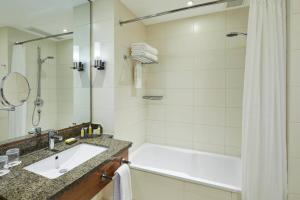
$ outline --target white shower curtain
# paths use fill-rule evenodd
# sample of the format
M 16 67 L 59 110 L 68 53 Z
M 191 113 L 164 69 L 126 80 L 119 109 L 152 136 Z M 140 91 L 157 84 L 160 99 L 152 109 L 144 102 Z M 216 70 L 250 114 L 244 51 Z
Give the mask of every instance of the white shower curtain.
M 26 121 L 27 107 L 27 103 L 23 103 L 25 104 L 19 107 L 16 107 L 16 110 L 13 112 L 9 112 L 9 134 L 10 138 L 13 138 L 21 136 L 26 134 Z M 21 45 L 15 45 L 14 47 L 13 45 L 12 57 L 11 68 L 11 72 L 18 72 L 23 75 L 26 76 L 26 53 L 25 49 L 26 48 Z
M 243 167 L 242 200 L 286 200 L 287 190 L 287 172 L 286 139 L 286 21 L 285 0 L 250 0 L 250 11 L 248 28 L 247 49 L 244 90 L 243 115 L 243 128 L 242 161 Z

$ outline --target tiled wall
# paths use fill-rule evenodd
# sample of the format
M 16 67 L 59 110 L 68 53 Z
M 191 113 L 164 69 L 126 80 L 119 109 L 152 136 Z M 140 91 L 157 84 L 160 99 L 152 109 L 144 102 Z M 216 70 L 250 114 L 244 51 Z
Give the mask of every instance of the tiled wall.
M 288 53 L 287 84 L 287 100 L 288 106 L 287 111 L 288 143 L 288 180 L 289 200 L 300 200 L 300 111 L 299 107 L 300 97 L 300 35 L 300 0 L 288 0 L 288 45 L 287 49 Z
M 228 11 L 148 26 L 147 31 L 147 41 L 159 50 L 159 64 L 146 66 L 147 80 L 146 84 L 147 90 L 147 95 L 164 95 L 163 101 L 148 101 L 147 112 L 147 142 L 162 144 L 231 155 L 240 155 L 241 137 L 242 98 L 243 78 L 245 59 L 245 51 L 246 37 L 226 38 L 226 33 L 234 31 L 246 31 L 248 16 L 248 8 L 243 8 Z
M 132 151 L 145 142 L 145 122 L 146 106 L 142 97 L 146 88 L 136 89 L 133 84 L 133 63 L 130 58 L 130 49 L 131 43 L 145 41 L 146 39 L 146 27 L 141 23 L 135 23 L 124 26 L 120 26 L 118 22 L 115 26 L 115 65 L 115 89 L 114 93 L 116 98 L 115 99 L 115 137 L 126 140 L 133 141 L 133 146 L 130 151 Z M 116 9 L 115 18 L 117 22 L 119 19 L 126 19 L 133 18 L 134 16 L 119 0 L 115 2 Z M 125 54 L 129 58 L 123 59 Z
M 103 56 L 107 64 L 105 71 L 93 71 L 94 75 L 93 98 L 93 114 L 94 122 L 104 124 L 104 130 L 113 132 L 115 138 L 127 140 L 133 142 L 133 147 L 129 150 L 133 151 L 140 145 L 145 142 L 145 127 L 146 105 L 142 98 L 145 88 L 141 89 L 135 89 L 133 85 L 133 64 L 129 56 L 130 52 L 130 43 L 135 42 L 146 41 L 146 29 L 144 25 L 140 23 L 135 23 L 130 25 L 122 26 L 118 24 L 119 19 L 126 19 L 134 16 L 119 0 L 97 0 L 94 5 L 94 10 L 102 11 L 94 15 L 94 41 L 101 43 Z M 111 184 L 97 196 L 93 199 L 102 199 L 102 195 L 105 200 L 112 199 L 112 186 Z M 124 60 L 124 55 L 127 55 L 128 59 Z
M 129 55 L 130 44 L 133 42 L 145 41 L 146 37 L 146 29 L 141 23 L 137 23 L 121 27 L 118 23 L 119 19 L 134 17 L 129 10 L 122 5 L 119 0 L 99 0 L 94 2 L 94 11 L 93 24 L 93 41 L 101 43 L 101 50 L 104 59 L 107 63 L 105 71 L 93 70 L 93 122 L 103 124 L 105 132 L 113 132 L 116 138 L 132 141 L 134 145 L 131 150 L 133 150 L 145 141 L 145 112 L 146 106 L 142 99 L 144 89 L 140 89 L 136 90 L 133 86 L 133 64 L 130 59 L 124 60 L 123 55 Z

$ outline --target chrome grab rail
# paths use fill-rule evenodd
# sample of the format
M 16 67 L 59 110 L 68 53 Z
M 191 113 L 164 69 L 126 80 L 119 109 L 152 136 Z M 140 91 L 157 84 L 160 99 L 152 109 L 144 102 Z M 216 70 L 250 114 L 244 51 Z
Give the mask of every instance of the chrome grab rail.
M 121 157 L 111 157 L 113 158 L 109 159 L 109 161 L 113 161 L 121 159 L 120 160 L 120 165 L 125 164 L 126 164 L 130 165 L 131 163 L 131 162 Z M 106 182 L 104 181 L 110 180 L 108 181 L 114 180 L 114 177 L 116 176 L 111 176 L 107 175 L 105 172 L 101 174 L 101 181 Z

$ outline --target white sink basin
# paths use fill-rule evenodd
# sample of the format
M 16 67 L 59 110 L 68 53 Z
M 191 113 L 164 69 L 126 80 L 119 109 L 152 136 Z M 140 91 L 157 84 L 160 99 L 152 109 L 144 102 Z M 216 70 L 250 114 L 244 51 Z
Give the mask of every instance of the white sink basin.
M 32 172 L 40 175 L 50 179 L 54 179 L 60 176 L 76 167 L 97 155 L 107 150 L 107 148 L 92 145 L 86 144 L 80 144 L 78 145 L 66 150 L 47 158 L 32 164 L 24 168 L 25 169 Z

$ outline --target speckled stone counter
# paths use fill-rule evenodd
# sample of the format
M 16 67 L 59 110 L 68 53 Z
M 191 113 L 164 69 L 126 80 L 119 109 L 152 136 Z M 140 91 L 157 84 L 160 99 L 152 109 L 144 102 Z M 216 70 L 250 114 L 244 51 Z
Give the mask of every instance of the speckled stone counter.
M 70 171 L 55 179 L 49 179 L 23 169 L 24 167 L 43 159 L 55 154 L 59 152 L 53 152 L 47 149 L 42 149 L 20 157 L 22 164 L 11 169 L 10 173 L 0 178 L 0 199 L 15 200 L 33 200 L 54 199 L 62 193 L 80 181 L 85 177 L 96 170 L 100 166 L 104 165 L 109 159 L 131 146 L 131 142 L 122 141 L 103 136 L 103 137 L 87 139 L 83 139 L 72 145 L 66 145 L 63 143 L 56 144 L 56 149 L 60 151 L 68 149 L 81 143 L 86 143 L 101 146 L 108 148 L 105 152 L 96 156 Z

